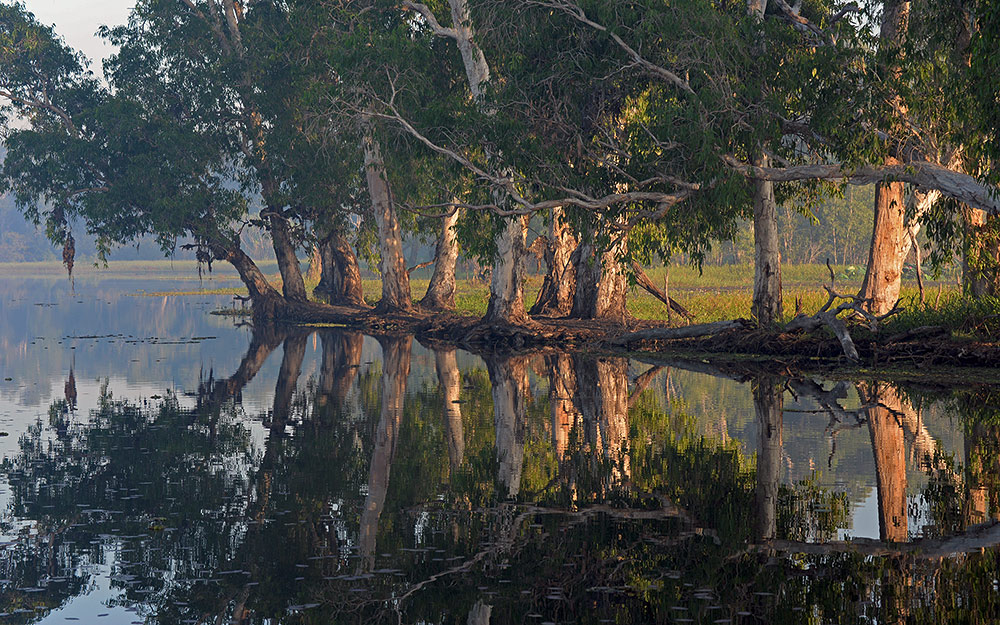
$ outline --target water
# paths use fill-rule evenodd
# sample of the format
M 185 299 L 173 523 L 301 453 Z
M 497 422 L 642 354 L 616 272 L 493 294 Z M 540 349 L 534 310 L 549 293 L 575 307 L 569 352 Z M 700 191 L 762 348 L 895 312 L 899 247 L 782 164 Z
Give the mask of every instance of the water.
M 150 296 L 139 293 L 200 288 L 188 273 L 161 271 L 137 276 L 91 271 L 79 275 L 72 290 L 64 275 L 0 277 L 0 622 L 19 623 L 576 623 L 832 623 L 991 622 L 998 618 L 996 527 L 982 524 L 1000 516 L 1000 392 L 974 380 L 963 386 L 786 377 L 769 370 L 727 371 L 705 362 L 546 353 L 486 358 L 404 336 L 369 337 L 337 328 L 252 329 L 208 312 L 233 305 L 231 296 Z M 204 287 L 234 286 L 233 276 L 217 275 Z

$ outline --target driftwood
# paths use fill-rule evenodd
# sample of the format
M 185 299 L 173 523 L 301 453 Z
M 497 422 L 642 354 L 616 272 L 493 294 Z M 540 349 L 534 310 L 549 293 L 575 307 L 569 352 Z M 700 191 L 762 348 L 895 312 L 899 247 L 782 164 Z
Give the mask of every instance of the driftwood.
M 883 315 L 877 316 L 865 310 L 864 305 L 870 300 L 854 295 L 842 295 L 834 290 L 835 276 L 828 259 L 826 263 L 831 278 L 830 285 L 824 287 L 828 294 L 828 300 L 815 315 L 807 316 L 801 313 L 785 326 L 785 330 L 789 332 L 800 330 L 809 332 L 814 331 L 825 325 L 832 330 L 840 342 L 846 357 L 854 363 L 860 362 L 860 357 L 852 338 L 843 320 L 839 318 L 840 313 L 850 311 L 866 320 L 873 332 L 877 330 L 880 322 L 900 311 L 898 301 L 891 311 Z M 838 299 L 843 300 L 836 308 L 830 309 Z
M 715 322 L 691 325 L 680 328 L 653 328 L 630 333 L 621 336 L 612 341 L 611 344 L 620 346 L 639 341 L 648 340 L 667 340 L 687 338 L 694 338 L 711 335 L 730 330 L 745 328 L 744 322 L 740 320 L 725 320 Z
M 676 312 L 686 319 L 690 323 L 696 316 L 673 299 L 666 293 L 658 288 L 648 276 L 642 267 L 637 262 L 633 261 L 632 267 L 636 277 L 637 285 L 641 287 L 668 306 L 670 310 Z

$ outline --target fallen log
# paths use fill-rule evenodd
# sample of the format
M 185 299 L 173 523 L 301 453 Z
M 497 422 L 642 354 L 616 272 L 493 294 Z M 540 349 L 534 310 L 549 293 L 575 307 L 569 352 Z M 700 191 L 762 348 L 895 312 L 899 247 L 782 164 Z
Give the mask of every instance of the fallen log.
M 634 332 L 623 335 L 613 340 L 611 344 L 620 346 L 639 341 L 648 340 L 669 340 L 707 336 L 731 330 L 745 328 L 743 320 L 725 320 L 715 322 L 691 325 L 680 328 L 653 328 Z
M 695 315 L 658 288 L 647 275 L 642 267 L 637 262 L 633 261 L 632 266 L 636 276 L 637 285 L 641 287 L 655 297 L 665 304 L 672 310 L 687 319 L 689 323 L 695 318 Z

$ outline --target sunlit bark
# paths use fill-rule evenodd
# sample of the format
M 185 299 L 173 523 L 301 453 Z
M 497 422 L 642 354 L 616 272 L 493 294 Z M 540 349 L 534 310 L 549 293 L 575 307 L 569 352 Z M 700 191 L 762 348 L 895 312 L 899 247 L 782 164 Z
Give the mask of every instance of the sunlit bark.
M 598 254 L 594 244 L 585 242 L 580 244 L 576 253 L 576 288 L 570 317 L 586 319 L 602 319 L 624 324 L 628 316 L 626 305 L 628 282 L 622 257 L 625 251 L 625 239 L 619 239 L 605 252 Z
M 374 217 L 378 228 L 378 238 L 381 257 L 380 267 L 382 282 L 382 297 L 375 309 L 380 312 L 409 311 L 412 307 L 409 277 L 402 251 L 401 232 L 389 186 L 387 174 L 378 142 L 374 134 L 374 129 L 369 126 L 364 133 L 363 142 L 366 178 Z
M 421 307 L 432 310 L 453 310 L 455 306 L 456 278 L 456 268 L 458 256 L 458 247 L 455 230 L 459 215 L 458 209 L 441 219 L 441 230 L 436 244 L 434 260 L 434 270 L 425 295 L 420 303 Z
M 576 267 L 570 260 L 577 243 L 569 225 L 563 220 L 562 209 L 554 208 L 550 217 L 549 232 L 544 252 L 547 269 L 543 284 L 535 303 L 529 311 L 531 315 L 565 316 L 571 312 L 576 287 Z

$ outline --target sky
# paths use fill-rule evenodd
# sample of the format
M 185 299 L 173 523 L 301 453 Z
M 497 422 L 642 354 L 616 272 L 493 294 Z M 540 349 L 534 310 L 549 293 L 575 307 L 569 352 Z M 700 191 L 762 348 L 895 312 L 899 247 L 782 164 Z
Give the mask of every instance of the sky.
M 55 25 L 56 32 L 63 37 L 68 45 L 82 52 L 92 59 L 92 68 L 97 74 L 101 73 L 100 60 L 112 53 L 113 49 L 96 36 L 97 29 L 102 25 L 117 25 L 125 22 L 130 8 L 135 5 L 135 0 L 23 0 L 27 9 L 33 13 L 40 22 L 49 25 Z

